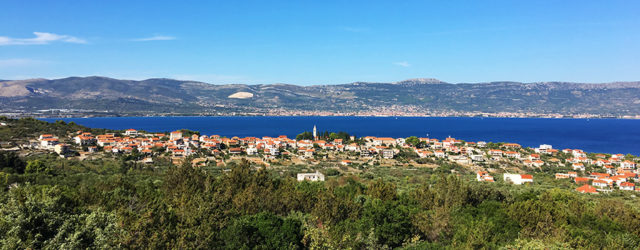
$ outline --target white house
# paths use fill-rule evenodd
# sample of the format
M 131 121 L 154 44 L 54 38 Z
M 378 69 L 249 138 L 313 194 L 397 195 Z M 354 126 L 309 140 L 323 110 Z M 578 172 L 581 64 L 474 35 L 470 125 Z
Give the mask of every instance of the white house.
M 634 191 L 635 187 L 635 184 L 633 183 L 628 182 L 624 182 L 620 184 L 619 187 L 620 190 Z
M 58 140 L 57 138 L 44 138 L 40 140 L 40 144 L 42 148 L 52 149 L 55 145 L 57 145 L 59 141 Z
M 470 155 L 471 160 L 475 162 L 480 162 L 484 161 L 484 156 L 480 154 L 474 154 Z
M 180 131 L 174 131 L 170 133 L 170 140 L 175 140 L 182 139 L 182 132 Z
M 620 163 L 620 167 L 625 170 L 633 170 L 636 166 L 637 165 L 633 162 L 629 161 L 624 161 Z
M 384 145 L 391 146 L 395 146 L 397 145 L 397 141 L 393 138 L 387 137 L 380 137 L 382 138 L 377 138 L 373 139 L 373 145 L 375 146 Z
M 74 142 L 79 145 L 90 145 L 94 143 L 95 142 L 95 138 L 91 136 L 83 135 L 79 135 L 75 137 L 74 138 Z
M 246 150 L 247 155 L 256 155 L 258 152 L 257 148 L 255 147 L 248 147 Z
M 384 149 L 380 152 L 382 153 L 382 157 L 386 159 L 392 159 L 394 156 L 394 151 L 391 149 Z
M 585 154 L 582 150 L 578 149 L 573 149 L 575 150 L 571 150 L 573 151 L 571 152 L 574 157 L 586 157 L 586 152 Z
M 280 155 L 280 152 L 278 148 L 274 148 L 270 149 L 270 152 L 271 156 L 276 156 Z
M 503 180 L 506 182 L 510 182 L 516 185 L 521 185 L 528 182 L 533 183 L 533 176 L 531 175 L 511 174 L 505 173 L 503 176 Z
M 501 157 L 503 155 L 503 151 L 498 149 L 492 149 L 488 151 L 491 156 L 497 157 Z
M 481 172 L 477 172 L 477 181 L 481 181 L 494 182 L 494 178 L 490 175 L 489 176 L 488 172 L 480 171 Z
M 304 153 L 304 157 L 310 158 L 313 157 L 313 156 L 315 152 L 315 150 L 311 148 L 312 149 L 306 149 Z
M 573 170 L 580 171 L 585 171 L 585 167 L 583 163 L 573 163 L 572 166 Z
M 553 150 L 552 145 L 545 144 L 541 144 L 538 148 L 535 149 L 535 152 L 540 153 L 547 153 L 549 149 L 550 151 L 552 148 Z
M 348 145 L 345 148 L 345 150 L 352 151 L 357 151 L 359 147 L 358 146 L 356 143 L 352 143 Z
M 54 150 L 57 154 L 62 155 L 63 155 L 69 152 L 69 145 L 65 144 L 57 144 L 54 146 Z
M 317 171 L 314 173 L 301 173 L 297 174 L 297 180 L 300 181 L 323 181 L 325 180 L 325 176 L 321 173 Z
M 138 135 L 138 131 L 134 129 L 128 129 L 125 131 L 125 135 L 130 136 L 136 136 Z
M 517 159 L 521 158 L 521 154 L 519 152 L 513 151 L 508 151 L 504 153 L 505 156 L 509 158 L 512 158 Z

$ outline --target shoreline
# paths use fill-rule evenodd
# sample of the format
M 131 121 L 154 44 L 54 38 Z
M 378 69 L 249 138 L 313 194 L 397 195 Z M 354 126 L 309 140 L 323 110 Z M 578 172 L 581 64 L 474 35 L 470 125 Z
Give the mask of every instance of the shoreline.
M 502 118 L 525 119 L 607 119 L 630 120 L 640 120 L 640 115 L 634 116 L 615 116 L 593 115 L 523 115 L 519 116 L 515 115 L 436 115 L 415 115 L 407 114 L 385 115 L 350 115 L 346 114 L 328 115 L 311 114 L 297 115 L 267 114 L 217 114 L 213 115 L 191 114 L 172 114 L 150 115 L 130 114 L 132 115 L 120 114 L 108 115 L 104 116 L 90 115 L 55 115 L 51 116 L 45 115 L 35 115 L 31 114 L 19 115 L 12 115 L 0 114 L 0 116 L 5 116 L 14 119 L 24 118 L 47 119 L 68 119 L 91 118 L 131 118 L 154 117 L 392 117 L 415 118 Z
M 148 131 L 167 131 L 184 128 L 207 134 L 219 134 L 225 136 L 274 136 L 283 135 L 294 136 L 311 128 L 317 124 L 321 130 L 343 131 L 360 136 L 397 137 L 422 136 L 426 134 L 436 138 L 445 138 L 449 136 L 471 141 L 481 140 L 495 142 L 513 142 L 532 147 L 542 144 L 550 144 L 564 148 L 581 148 L 591 152 L 618 153 L 626 153 L 639 154 L 634 145 L 620 149 L 621 144 L 627 145 L 630 138 L 636 138 L 637 134 L 627 129 L 638 126 L 637 121 L 629 119 L 553 118 L 462 117 L 413 117 L 353 116 L 134 116 L 122 117 L 60 118 L 37 118 L 51 123 L 60 120 L 75 123 L 92 128 L 125 129 L 131 128 Z M 615 126 L 621 131 L 629 131 L 625 143 L 619 138 L 602 141 L 603 133 L 598 131 L 610 131 L 610 126 Z M 558 127 L 567 127 L 561 130 L 553 129 L 535 132 L 535 136 L 531 136 L 530 130 Z M 477 126 L 477 130 L 468 130 Z

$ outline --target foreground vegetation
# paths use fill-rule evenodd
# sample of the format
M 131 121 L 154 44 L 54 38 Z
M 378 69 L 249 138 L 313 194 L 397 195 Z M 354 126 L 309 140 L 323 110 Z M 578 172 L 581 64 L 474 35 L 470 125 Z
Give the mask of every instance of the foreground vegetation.
M 415 187 L 398 192 L 396 184 L 379 178 L 367 180 L 354 175 L 344 175 L 330 178 L 325 182 L 297 182 L 294 178 L 265 169 L 251 167 L 247 161 L 229 164 L 226 171 L 213 171 L 191 167 L 191 165 L 142 168 L 116 158 L 90 161 L 64 160 L 52 155 L 33 156 L 22 159 L 10 153 L 2 153 L 2 172 L 3 190 L 0 194 L 0 244 L 5 248 L 87 248 L 227 248 L 231 249 L 254 248 L 312 248 L 316 249 L 361 248 L 498 248 L 542 247 L 548 248 L 636 248 L 640 243 L 640 211 L 616 197 L 586 196 L 567 190 L 509 186 L 464 181 L 454 175 L 435 174 Z

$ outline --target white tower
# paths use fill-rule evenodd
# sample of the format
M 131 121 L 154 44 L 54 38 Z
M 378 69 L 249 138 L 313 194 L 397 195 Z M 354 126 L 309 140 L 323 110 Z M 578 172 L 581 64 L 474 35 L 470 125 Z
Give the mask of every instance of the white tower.
M 316 127 L 314 124 L 313 131 L 313 138 L 317 140 L 317 132 Z

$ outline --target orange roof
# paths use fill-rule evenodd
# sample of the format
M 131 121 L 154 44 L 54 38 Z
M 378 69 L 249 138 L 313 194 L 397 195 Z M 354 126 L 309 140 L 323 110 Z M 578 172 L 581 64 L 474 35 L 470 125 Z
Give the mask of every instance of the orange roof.
M 394 141 L 396 140 L 390 137 L 381 137 L 376 139 L 379 139 L 377 140 L 390 141 Z
M 586 184 L 580 187 L 576 188 L 576 191 L 583 193 L 598 193 L 595 187 L 591 186 Z
M 633 187 L 636 185 L 633 183 L 628 182 L 624 182 L 620 184 L 620 186 L 627 187 Z
M 597 173 L 593 172 L 595 173 L 591 173 L 591 175 L 599 177 L 610 177 L 610 175 L 606 173 Z
M 628 172 L 623 172 L 622 175 L 626 177 L 631 178 L 635 177 L 637 175 L 636 173 Z
M 524 174 L 520 176 L 522 177 L 520 178 L 525 179 L 533 179 L 533 176 L 532 175 Z

